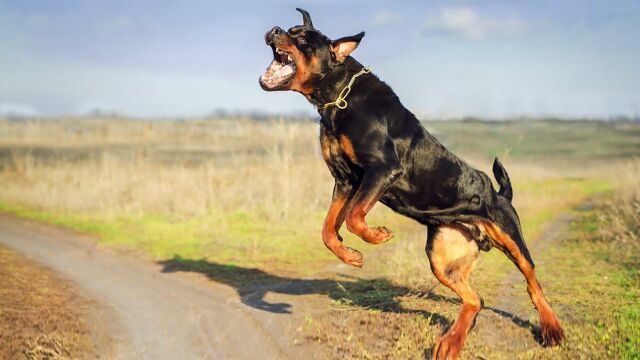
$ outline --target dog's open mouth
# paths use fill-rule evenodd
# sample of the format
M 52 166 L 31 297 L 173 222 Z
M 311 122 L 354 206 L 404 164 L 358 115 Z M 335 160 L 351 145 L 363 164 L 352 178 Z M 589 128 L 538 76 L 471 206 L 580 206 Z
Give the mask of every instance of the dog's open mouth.
M 295 62 L 290 54 L 278 48 L 272 43 L 270 43 L 274 55 L 274 59 L 262 75 L 260 79 L 260 83 L 265 90 L 276 90 L 285 87 L 296 74 L 296 66 Z

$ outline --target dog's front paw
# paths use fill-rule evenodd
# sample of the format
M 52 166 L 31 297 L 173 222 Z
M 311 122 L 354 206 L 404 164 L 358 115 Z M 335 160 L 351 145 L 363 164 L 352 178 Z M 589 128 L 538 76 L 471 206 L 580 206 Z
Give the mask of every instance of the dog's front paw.
M 389 241 L 394 235 L 388 228 L 384 227 L 377 227 L 373 229 L 372 228 L 370 234 L 367 235 L 366 241 L 372 244 L 380 244 Z
M 354 249 L 347 247 L 346 246 L 345 250 L 340 258 L 344 263 L 360 268 L 363 266 L 363 258 L 362 254 L 358 251 Z

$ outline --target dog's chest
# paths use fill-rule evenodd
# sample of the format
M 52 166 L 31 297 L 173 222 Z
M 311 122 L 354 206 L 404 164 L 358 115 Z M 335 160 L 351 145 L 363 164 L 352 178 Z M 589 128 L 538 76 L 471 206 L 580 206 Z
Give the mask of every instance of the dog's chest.
M 320 136 L 322 155 L 334 178 L 344 180 L 356 180 L 359 176 L 361 170 L 356 153 L 354 149 L 353 144 L 349 137 L 343 134 L 336 134 L 329 131 L 324 127 L 321 127 Z

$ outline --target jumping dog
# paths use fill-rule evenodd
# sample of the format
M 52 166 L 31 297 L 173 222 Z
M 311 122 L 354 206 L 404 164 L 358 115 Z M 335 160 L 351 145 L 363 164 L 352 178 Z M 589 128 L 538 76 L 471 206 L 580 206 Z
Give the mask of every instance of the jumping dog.
M 335 181 L 332 200 L 322 229 L 322 238 L 326 247 L 345 263 L 358 267 L 363 265 L 361 253 L 344 245 L 338 231 L 345 221 L 349 231 L 371 244 L 385 243 L 394 235 L 386 227 L 371 227 L 364 221 L 367 214 L 378 200 L 396 212 L 414 219 L 428 227 L 426 250 L 433 273 L 440 282 L 455 292 L 462 299 L 462 308 L 456 320 L 447 332 L 439 338 L 433 350 L 433 359 L 456 358 L 484 303 L 467 281 L 481 250 L 500 249 L 515 264 L 525 277 L 531 299 L 540 316 L 542 344 L 546 346 L 558 345 L 565 338 L 560 323 L 544 296 L 536 276 L 533 261 L 524 241 L 518 215 L 511 202 L 513 193 L 508 174 L 496 157 L 493 166 L 493 173 L 500 188 L 496 193 L 487 174 L 473 168 L 448 150 L 424 128 L 412 113 L 403 106 L 392 89 L 350 55 L 358 46 L 365 34 L 361 33 L 332 40 L 315 28 L 308 11 L 297 9 L 303 15 L 303 25 L 295 26 L 286 31 L 276 26 L 265 34 L 266 43 L 273 51 L 273 60 L 259 80 L 261 87 L 268 91 L 291 90 L 302 94 L 317 110 L 320 116 L 320 139 L 322 155 Z

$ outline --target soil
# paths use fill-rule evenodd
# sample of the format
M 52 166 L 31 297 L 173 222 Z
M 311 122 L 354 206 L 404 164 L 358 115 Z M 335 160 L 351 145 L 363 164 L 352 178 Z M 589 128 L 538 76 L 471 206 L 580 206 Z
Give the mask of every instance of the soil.
M 286 278 L 265 273 L 260 270 L 237 268 L 211 263 L 190 263 L 182 259 L 156 263 L 140 256 L 98 246 L 92 238 L 63 229 L 21 219 L 8 215 L 0 215 L 0 244 L 26 255 L 41 264 L 29 275 L 19 275 L 11 268 L 5 269 L 10 278 L 22 276 L 21 287 L 2 291 L 3 334 L 1 342 L 24 343 L 33 336 L 65 327 L 70 328 L 69 336 L 86 334 L 93 329 L 114 346 L 108 350 L 80 342 L 76 350 L 69 340 L 62 339 L 68 351 L 96 352 L 98 357 L 156 359 L 199 358 L 256 358 L 275 359 L 320 357 L 322 352 L 311 345 L 301 346 L 296 338 L 301 320 L 300 310 L 312 308 L 313 301 L 304 302 L 304 295 L 316 293 L 315 285 L 323 285 L 322 281 Z M 106 327 L 77 295 L 40 296 L 34 289 L 39 289 L 48 293 L 63 284 L 56 276 L 70 283 L 87 298 L 104 306 L 98 313 L 106 314 L 108 322 Z M 35 332 L 13 332 L 12 327 L 35 328 Z M 41 277 L 50 274 L 43 285 L 27 279 Z M 32 305 L 23 305 L 24 298 L 44 302 Z M 39 309 L 23 319 L 25 312 L 19 309 Z M 37 326 L 44 321 L 50 327 L 42 330 Z M 43 320 L 40 312 L 50 314 L 48 320 Z M 6 275 L 2 273 L 3 289 Z M 4 309 L 18 309 L 12 312 Z
M 0 246 L 0 277 L 2 285 L 0 289 L 0 359 L 47 359 L 70 358 L 100 358 L 99 354 L 109 354 L 111 346 L 109 337 L 104 335 L 103 327 L 106 322 L 104 307 L 98 302 L 81 295 L 81 291 L 72 284 L 62 279 L 52 271 L 7 248 Z

